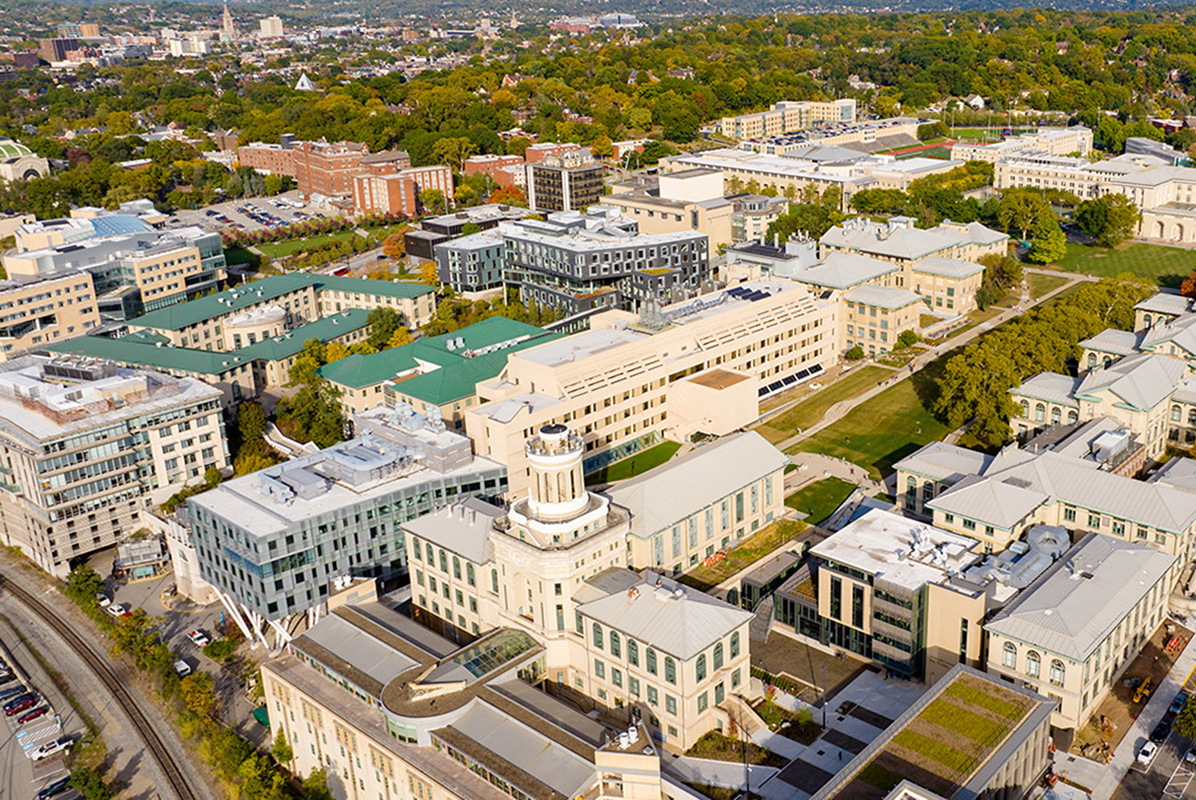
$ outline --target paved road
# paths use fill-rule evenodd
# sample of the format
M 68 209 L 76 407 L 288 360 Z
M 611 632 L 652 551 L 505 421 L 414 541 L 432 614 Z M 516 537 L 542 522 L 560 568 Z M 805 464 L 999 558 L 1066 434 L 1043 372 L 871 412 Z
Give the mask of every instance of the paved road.
M 835 422 L 856 407 L 899 382 L 908 378 L 944 353 L 970 342 L 977 337 L 1027 310 L 1048 300 L 1079 282 L 1095 280 L 1088 276 L 1067 274 L 1068 282 L 1032 302 L 1023 295 L 1024 301 L 1014 308 L 1005 311 L 989 320 L 936 345 L 914 359 L 907 365 L 878 385 L 851 399 L 840 402 L 831 407 L 820 422 L 777 444 L 778 449 L 786 450 Z M 1060 275 L 1057 271 L 1028 270 L 1037 273 Z
M 1196 798 L 1196 769 L 1184 761 L 1184 755 L 1192 745 L 1191 740 L 1172 732 L 1162 744 L 1157 755 L 1151 764 L 1145 767 L 1134 762 L 1130 764 L 1128 771 L 1112 796 L 1113 800 L 1142 800 L 1157 798 L 1168 800 L 1181 800 L 1185 798 Z M 1117 754 L 1121 756 L 1126 749 L 1135 757 L 1147 739 L 1135 727 L 1118 746 Z M 1196 680 L 1192 672 L 1187 677 L 1182 689 L 1196 702 Z M 1164 700 L 1169 703 L 1174 693 L 1164 694 Z
M 145 789 L 127 796 L 135 800 L 173 800 L 174 796 L 124 712 L 106 693 L 84 662 L 46 625 L 0 589 L 0 613 L 7 615 L 63 675 L 83 709 L 98 725 L 115 765 L 116 781 Z M 99 653 L 104 654 L 108 646 L 92 621 L 51 586 L 51 578 L 0 560 L 0 579 L 16 581 L 73 626 L 74 630 L 91 642 L 101 642 Z M 150 713 L 149 718 L 166 747 L 172 752 L 190 784 L 200 796 L 219 797 L 221 792 L 203 766 L 195 762 L 193 743 L 184 742 L 163 714 Z M 135 669 L 124 658 L 115 660 L 114 666 L 141 707 L 147 709 L 158 708 L 151 689 Z

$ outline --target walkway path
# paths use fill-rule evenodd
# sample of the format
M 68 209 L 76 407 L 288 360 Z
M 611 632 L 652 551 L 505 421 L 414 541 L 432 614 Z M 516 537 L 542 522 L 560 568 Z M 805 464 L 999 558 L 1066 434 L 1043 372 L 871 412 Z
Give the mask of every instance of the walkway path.
M 836 404 L 829 409 L 820 422 L 784 440 L 776 445 L 779 450 L 786 450 L 839 420 L 853 409 L 894 385 L 899 381 L 907 379 L 944 353 L 968 343 L 982 334 L 1003 323 L 1071 288 L 1077 283 L 1097 280 L 1091 276 L 1028 268 L 1027 272 L 1067 277 L 1068 282 L 1032 301 L 1023 293 L 1022 302 L 986 321 L 930 348 L 916 357 L 896 374 L 861 394 Z

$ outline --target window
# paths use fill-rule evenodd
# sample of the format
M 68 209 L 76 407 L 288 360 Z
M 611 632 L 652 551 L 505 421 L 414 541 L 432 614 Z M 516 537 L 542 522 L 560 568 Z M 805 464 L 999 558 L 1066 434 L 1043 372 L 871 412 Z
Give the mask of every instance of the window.
M 657 656 L 655 650 L 649 647 L 646 651 L 646 668 L 649 673 L 653 675 L 657 675 Z
M 1037 652 L 1031 650 L 1028 652 L 1026 662 L 1026 673 L 1029 677 L 1036 678 L 1040 677 L 1041 658 Z
M 830 617 L 837 620 L 841 618 L 841 608 L 842 580 L 837 577 L 832 577 L 830 581 Z
M 1050 672 L 1050 682 L 1057 686 L 1063 686 L 1065 679 L 1065 666 L 1060 660 L 1056 659 L 1051 661 Z
M 713 652 L 713 669 L 717 671 L 722 668 L 724 659 L 723 656 L 723 646 L 721 642 L 715 645 Z
M 697 706 L 699 713 L 706 711 L 708 707 L 708 696 L 706 692 L 702 692 L 698 697 Z
M 1093 514 L 1089 513 L 1088 518 L 1088 526 L 1094 528 L 1101 528 L 1101 519 L 1100 515 Z
M 665 656 L 664 675 L 666 682 L 673 684 L 676 684 L 676 667 L 674 659 L 670 656 Z
M 594 662 L 594 673 L 597 678 L 605 678 L 605 665 L 601 660 L 595 659 Z
M 725 685 L 721 682 L 715 686 L 715 704 L 718 705 L 725 701 Z
M 639 666 L 638 642 L 630 638 L 627 643 L 628 659 L 629 664 L 633 666 Z
M 739 686 L 741 681 L 740 671 L 741 670 L 737 669 L 732 672 L 731 679 L 731 687 L 735 688 Z
M 623 683 L 623 675 L 620 669 L 612 667 L 611 676 L 612 683 L 617 687 L 622 687 Z
M 659 702 L 658 695 L 658 690 L 653 686 L 649 685 L 647 688 L 647 697 L 648 703 L 652 706 L 657 706 Z
M 612 630 L 609 637 L 609 652 L 611 656 L 617 658 L 621 657 L 621 642 L 619 634 Z
M 1003 666 L 1010 668 L 1016 668 L 1017 654 L 1017 648 L 1012 642 L 1005 642 L 1003 649 Z
M 637 678 L 628 676 L 628 690 L 631 695 L 638 698 L 640 695 L 640 683 Z
M 863 629 L 863 616 L 864 594 L 863 587 L 859 585 L 853 585 L 852 622 L 853 627 L 859 629 Z
M 1076 518 L 1076 510 L 1073 508 L 1064 508 L 1064 522 L 1075 522 Z
M 677 702 L 676 698 L 670 695 L 666 695 L 666 711 L 670 714 L 675 716 L 677 713 Z
M 700 682 L 706 678 L 707 674 L 707 665 L 706 656 L 704 653 L 699 655 L 696 661 L 696 680 Z M 667 669 L 667 661 L 666 663 L 666 671 Z
M 740 639 L 739 632 L 732 632 L 730 640 L 730 657 L 735 658 L 739 656 L 740 652 Z
M 597 623 L 593 623 L 592 630 L 592 642 L 593 646 L 599 649 L 603 649 L 603 634 L 601 626 Z

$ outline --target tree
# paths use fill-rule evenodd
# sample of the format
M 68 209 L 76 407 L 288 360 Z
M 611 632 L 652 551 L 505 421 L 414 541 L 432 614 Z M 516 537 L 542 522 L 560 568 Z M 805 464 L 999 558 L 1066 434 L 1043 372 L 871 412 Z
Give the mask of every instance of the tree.
M 367 317 L 367 322 L 370 332 L 367 342 L 377 350 L 384 349 L 395 334 L 396 330 L 401 326 L 401 319 L 398 313 L 391 307 L 381 306 L 372 310 Z
M 276 760 L 281 764 L 285 765 L 290 763 L 293 758 L 293 751 L 286 737 L 284 730 L 280 728 L 273 743 L 272 752 Z
M 865 355 L 863 349 L 859 345 L 856 345 L 846 352 L 845 357 L 847 360 L 854 361 L 863 359 Z
M 1176 718 L 1174 725 L 1175 731 L 1181 736 L 1188 738 L 1196 737 L 1196 702 L 1190 702 L 1184 706 Z
M 402 233 L 392 233 L 385 238 L 383 242 L 383 253 L 388 259 L 397 260 L 405 257 L 405 241 Z
M 603 135 L 593 140 L 590 146 L 591 152 L 595 157 L 603 159 L 613 157 L 613 147 L 610 137 Z
M 504 205 L 522 207 L 527 208 L 527 200 L 526 196 L 522 190 L 515 186 L 510 186 L 497 189 L 490 195 L 489 202 Z
M 96 595 L 104 590 L 104 581 L 89 564 L 83 563 L 71 571 L 68 576 L 64 592 L 69 598 L 82 607 L 87 608 L 94 604 Z
M 1042 264 L 1053 263 L 1060 260 L 1066 255 L 1067 249 L 1066 237 L 1056 220 L 1052 216 L 1041 219 L 1035 229 L 1027 259 L 1034 263 Z
M 458 173 L 462 171 L 464 161 L 478 151 L 476 146 L 468 137 L 446 137 L 436 141 L 431 150 L 431 157 L 436 163 L 448 166 Z
M 1053 212 L 1041 195 L 1033 191 L 1019 190 L 1007 190 L 1001 197 L 998 215 L 999 224 L 1008 232 L 1019 231 L 1022 239 L 1027 238 L 1027 232 L 1038 227 L 1040 222 L 1048 217 L 1054 220 Z
M 908 348 L 921 341 L 921 337 L 912 330 L 905 330 L 900 333 L 897 339 L 897 345 L 898 349 L 903 349 Z
M 1196 297 L 1196 272 L 1194 272 L 1182 281 L 1180 288 L 1180 294 L 1186 297 Z
M 312 442 L 321 448 L 328 447 L 342 440 L 344 436 L 345 421 L 338 393 L 326 380 L 318 379 L 304 385 L 294 396 L 281 399 L 276 408 L 277 423 L 287 436 L 302 442 Z
M 1126 195 L 1114 193 L 1081 203 L 1075 214 L 1076 223 L 1083 232 L 1093 237 L 1103 247 L 1114 247 L 1129 239 L 1135 231 L 1141 216 L 1136 205 Z
M 412 340 L 409 330 L 405 327 L 399 326 L 394 332 L 392 336 L 387 342 L 386 347 L 391 348 L 403 346 L 410 343 Z
M 420 266 L 420 279 L 421 283 L 431 286 L 435 286 L 439 284 L 439 279 L 435 262 L 426 262 Z
M 333 363 L 347 357 L 351 354 L 349 348 L 339 342 L 334 341 L 326 344 L 325 350 L 326 358 L 326 363 Z
M 98 773 L 88 767 L 78 766 L 71 770 L 68 786 L 77 789 L 85 800 L 111 800 L 114 796 L 113 790 L 106 784 Z
M 444 192 L 438 189 L 426 189 L 418 193 L 418 198 L 420 206 L 425 212 L 432 213 L 444 213 L 446 206 L 446 200 Z

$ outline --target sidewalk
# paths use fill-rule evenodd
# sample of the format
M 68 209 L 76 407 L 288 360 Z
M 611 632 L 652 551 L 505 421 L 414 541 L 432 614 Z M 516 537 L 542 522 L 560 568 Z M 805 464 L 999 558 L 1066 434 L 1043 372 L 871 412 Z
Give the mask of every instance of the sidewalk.
M 1146 740 L 1150 731 L 1161 719 L 1175 696 L 1185 684 L 1189 676 L 1196 667 L 1196 637 L 1192 638 L 1166 678 L 1154 692 L 1132 727 L 1119 744 L 1110 763 L 1106 765 L 1061 753 L 1055 753 L 1057 771 L 1067 771 L 1068 779 L 1092 789 L 1091 800 L 1110 800 L 1136 758 L 1136 752 L 1141 743 Z

